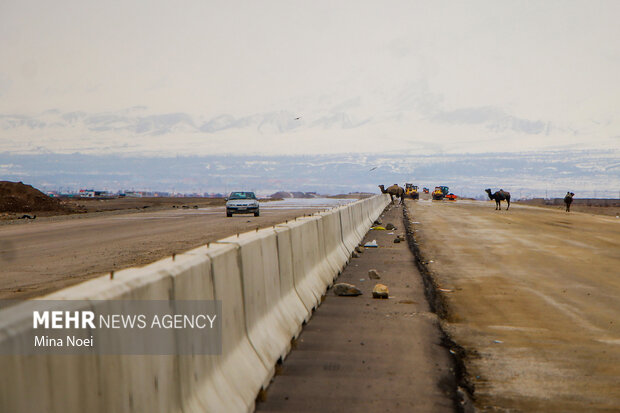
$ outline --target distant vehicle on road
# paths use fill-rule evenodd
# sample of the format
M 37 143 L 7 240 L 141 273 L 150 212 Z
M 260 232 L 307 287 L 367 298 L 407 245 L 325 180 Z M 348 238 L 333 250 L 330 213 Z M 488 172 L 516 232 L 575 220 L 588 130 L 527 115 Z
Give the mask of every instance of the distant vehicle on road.
M 435 200 L 443 200 L 449 193 L 449 187 L 447 186 L 436 186 L 435 189 L 432 194 L 432 199 Z
M 233 214 L 238 213 L 246 214 L 253 213 L 256 218 L 260 215 L 260 205 L 254 193 L 255 192 L 231 192 L 226 203 L 226 216 L 231 218 Z
M 419 199 L 419 197 L 418 186 L 410 183 L 406 183 L 405 186 L 405 195 L 410 197 L 413 199 Z
M 442 187 L 438 186 L 437 185 L 432 193 L 432 199 L 435 200 L 443 200 L 445 196 L 444 191 L 443 193 Z

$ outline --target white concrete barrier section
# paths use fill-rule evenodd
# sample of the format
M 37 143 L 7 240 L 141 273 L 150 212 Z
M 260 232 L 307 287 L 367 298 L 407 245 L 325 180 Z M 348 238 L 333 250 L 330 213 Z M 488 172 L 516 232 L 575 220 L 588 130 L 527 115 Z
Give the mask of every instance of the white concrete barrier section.
M 4 393 L 0 399 L 0 411 L 21 412 L 37 411 L 54 412 L 112 411 L 125 412 L 135 411 L 135 406 L 143 406 L 148 411 L 177 411 L 180 398 L 176 382 L 174 361 L 171 356 L 157 357 L 153 356 L 87 355 L 36 355 L 32 356 L 16 355 L 12 356 L 0 356 L 0 365 L 11 359 L 13 364 L 0 370 L 19 373 L 20 380 L 11 379 L 3 373 L 0 388 Z M 104 276 L 43 297 L 48 300 L 83 300 L 84 307 L 79 310 L 89 310 L 94 308 L 88 300 L 116 300 L 145 298 L 168 300 L 170 296 L 171 279 L 166 270 L 172 260 L 162 260 L 145 267 L 125 270 L 116 273 L 114 281 Z M 3 323 L 16 320 L 23 328 L 32 324 L 32 313 L 28 308 L 33 302 L 27 302 L 2 310 L 0 331 L 5 332 L 12 330 Z M 159 380 L 157 393 L 152 390 L 154 380 Z M 118 343 L 120 353 L 124 343 Z M 5 344 L 5 337 L 0 336 L 0 340 Z
M 290 227 L 286 226 L 278 226 L 274 230 L 277 238 L 280 279 L 281 296 L 283 304 L 290 316 L 294 318 L 299 328 L 295 335 L 295 337 L 300 333 L 302 324 L 310 319 L 315 301 L 314 294 L 308 289 L 304 289 L 303 282 L 299 287 L 301 294 L 298 291 L 294 274 L 293 254 Z M 305 293 L 305 300 L 301 297 Z
M 378 214 L 376 214 L 377 206 L 377 201 L 376 197 L 370 198 L 367 204 L 368 206 L 368 215 L 369 221 L 371 225 L 375 220 Z
M 303 220 L 308 220 L 312 222 L 311 226 L 314 225 L 316 230 L 318 251 L 319 252 L 318 259 L 318 265 L 320 273 L 324 275 L 327 287 L 331 287 L 339 271 L 338 265 L 333 265 L 334 263 L 328 259 L 328 255 L 325 246 L 325 238 L 323 224 L 323 218 L 320 213 L 316 213 L 311 217 L 299 218 Z
M 319 214 L 321 218 L 320 222 L 322 226 L 323 232 L 322 230 L 324 240 L 323 244 L 325 249 L 326 257 L 332 268 L 334 279 L 343 270 L 347 263 L 350 255 L 343 243 L 340 218 L 340 214 L 338 210 L 332 210 L 327 212 L 323 212 Z
M 135 356 L 121 354 L 131 346 L 136 346 L 138 343 L 118 342 L 115 350 L 119 355 L 104 355 L 98 356 L 100 372 L 100 383 L 103 398 L 102 403 L 106 411 L 131 412 L 137 406 L 143 406 L 146 411 L 180 411 L 180 397 L 177 371 L 174 356 L 161 356 L 147 355 Z M 132 268 L 116 272 L 113 279 L 104 277 L 76 286 L 74 295 L 69 295 L 65 299 L 116 300 L 168 300 L 172 299 L 173 283 L 170 272 L 177 264 L 170 257 L 140 268 Z M 96 301 L 92 306 L 94 311 L 104 311 L 110 307 L 106 301 Z M 58 356 L 63 364 L 70 363 L 77 356 Z M 70 385 L 61 390 L 55 390 L 55 394 L 64 394 L 71 389 Z M 171 335 L 165 338 L 173 342 L 175 336 Z M 84 370 L 84 376 L 93 374 Z M 80 374 L 76 379 L 84 377 Z M 79 406 L 78 402 L 71 406 Z M 60 365 L 55 371 L 61 370 Z M 54 295 L 46 297 L 52 299 Z M 158 388 L 154 390 L 156 382 Z
M 333 280 L 332 269 L 326 258 L 324 244 L 323 229 L 321 223 L 321 218 L 318 214 L 302 218 L 298 218 L 298 222 L 302 223 L 301 229 L 302 237 L 303 249 L 293 248 L 293 255 L 302 253 L 309 276 L 313 277 L 317 276 L 323 281 L 324 285 L 319 296 L 322 297 L 329 286 L 333 285 Z
M 289 352 L 291 339 L 298 334 L 299 325 L 293 318 L 289 316 L 281 301 L 280 275 L 276 233 L 270 228 L 254 232 L 246 233 L 238 237 L 229 237 L 217 242 L 236 245 L 241 265 L 241 271 L 248 338 L 266 366 L 274 366 L 279 359 L 283 360 Z
M 371 205 L 370 212 L 370 217 L 373 222 L 380 216 L 382 212 L 389 203 L 389 196 L 385 194 L 382 194 L 377 196 L 370 198 Z
M 373 201 L 373 198 L 366 198 L 361 202 L 362 214 L 368 228 L 372 225 L 374 219 L 372 218 L 373 214 L 371 210 L 371 205 Z
M 167 300 L 173 307 L 176 300 L 220 300 L 222 304 L 222 355 L 121 355 L 128 343 L 115 343 L 118 355 L 68 355 L 0 356 L 0 412 L 49 412 L 53 413 L 102 412 L 252 412 L 258 392 L 267 386 L 274 372 L 277 360 L 285 357 L 290 348 L 290 340 L 299 334 L 303 322 L 307 321 L 336 276 L 344 267 L 352 251 L 362 239 L 369 227 L 389 202 L 389 196 L 381 195 L 268 229 L 233 237 L 143 267 L 117 271 L 113 279 L 106 275 L 43 297 L 47 300 L 83 300 L 84 309 L 103 309 L 106 305 L 105 300 Z M 32 320 L 31 301 L 0 310 L 0 346 L 19 349 Z M 168 339 L 179 346 L 180 336 L 173 334 Z
M 221 355 L 212 355 L 196 354 L 178 356 L 178 383 L 181 407 L 184 413 L 240 411 L 239 412 L 247 411 L 249 404 L 240 396 L 234 383 L 229 383 L 221 371 Z M 181 255 L 177 255 L 175 259 L 176 265 L 172 272 L 175 300 L 214 300 L 215 296 L 211 268 L 211 262 L 206 253 L 206 248 L 202 247 Z
M 246 327 L 242 280 L 237 250 L 237 246 L 229 244 L 212 244 L 205 250 L 212 263 L 211 267 L 216 300 L 222 301 L 222 353 L 218 362 L 220 373 L 230 385 L 235 388 L 237 394 L 228 396 L 239 397 L 247 407 L 247 411 L 252 411 L 256 397 L 261 388 L 266 388 L 275 370 L 275 365 L 266 366 L 249 340 Z
M 342 207 L 339 211 L 341 221 L 342 235 L 343 243 L 349 254 L 349 256 L 358 244 L 360 242 L 361 238 L 355 228 L 356 227 L 353 221 L 351 207 Z
M 343 244 L 350 253 L 361 241 L 374 221 L 378 218 L 383 210 L 389 203 L 389 196 L 385 195 L 380 195 L 364 199 L 348 205 L 339 209 L 341 223 Z
M 52 356 L 42 355 L 18 355 L 20 348 L 33 345 L 26 341 L 26 330 L 32 326 L 32 311 L 37 308 L 31 300 L 3 310 L 0 319 L 0 344 L 3 348 L 3 353 L 11 354 L 11 350 L 17 354 L 0 356 L 0 412 L 59 412 L 69 404 L 69 412 L 77 412 L 76 406 L 78 402 L 87 409 L 96 409 L 101 401 L 94 390 L 98 387 L 98 365 L 95 358 L 81 356 L 79 360 L 68 360 L 67 365 L 59 365 Z M 57 382 L 69 380 L 69 386 Z M 95 372 L 91 376 L 87 376 L 90 369 Z M 86 400 L 88 396 L 93 396 L 92 400 Z M 59 393 L 63 400 L 58 400 Z M 73 308 L 78 311 L 83 308 Z M 51 306 L 50 310 L 57 309 Z
M 351 210 L 352 218 L 354 225 L 354 230 L 356 231 L 358 239 L 359 239 L 358 243 L 360 242 L 368 231 L 369 227 L 367 220 L 363 217 L 362 208 L 362 204 L 363 200 L 355 202 L 350 206 Z
M 391 202 L 389 197 L 387 194 L 383 194 L 378 197 L 378 201 L 379 207 L 377 212 L 380 216 L 380 214 L 387 205 Z
M 313 218 L 307 219 L 299 219 L 280 226 L 288 228 L 290 232 L 294 281 L 296 290 L 303 303 L 310 312 L 320 304 L 321 299 L 330 283 L 329 279 L 330 275 L 324 272 L 324 265 L 318 262 L 320 255 L 317 225 Z

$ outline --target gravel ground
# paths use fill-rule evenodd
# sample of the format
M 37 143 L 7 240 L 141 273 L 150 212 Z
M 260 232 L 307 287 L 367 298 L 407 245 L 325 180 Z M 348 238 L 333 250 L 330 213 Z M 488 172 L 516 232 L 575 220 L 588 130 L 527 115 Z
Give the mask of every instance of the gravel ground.
M 186 209 L 162 205 L 132 211 L 118 210 L 48 217 L 34 220 L 14 220 L 12 224 L 0 225 L 0 299 L 19 299 L 39 296 L 115 270 L 148 264 L 157 260 L 234 234 L 277 224 L 325 208 L 321 207 L 270 209 L 272 202 L 262 206 L 261 216 L 241 215 L 225 218 L 224 206 L 193 209 L 193 201 L 190 208 Z M 187 200 L 179 199 L 175 205 L 182 206 Z M 149 205 L 142 200 L 141 205 Z
M 495 211 L 493 202 L 463 201 L 452 202 L 406 201 L 411 212 L 416 239 L 427 267 L 434 278 L 447 310 L 443 325 L 454 341 L 466 350 L 465 364 L 470 382 L 475 386 L 476 405 L 483 411 L 600 412 L 617 411 L 620 404 L 620 294 L 620 220 L 615 217 L 512 204 L 510 210 Z

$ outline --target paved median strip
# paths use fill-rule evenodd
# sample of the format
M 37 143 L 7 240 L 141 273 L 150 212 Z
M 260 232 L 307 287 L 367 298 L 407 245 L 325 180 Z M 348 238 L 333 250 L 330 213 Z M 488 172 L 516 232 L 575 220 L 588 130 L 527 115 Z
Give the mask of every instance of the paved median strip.
M 448 349 L 444 347 L 437 317 L 432 313 L 424 295 L 424 287 L 407 244 L 393 242 L 405 233 L 402 224 L 402 208 L 393 206 L 382 219 L 386 224 L 390 221 L 398 224 L 391 231 L 371 230 L 356 244 L 359 257 L 351 260 L 301 333 L 292 352 L 283 363 L 280 372 L 257 407 L 258 412 L 329 412 L 360 411 L 369 412 L 454 411 L 457 397 L 452 358 Z M 373 248 L 358 247 L 374 239 L 379 247 Z

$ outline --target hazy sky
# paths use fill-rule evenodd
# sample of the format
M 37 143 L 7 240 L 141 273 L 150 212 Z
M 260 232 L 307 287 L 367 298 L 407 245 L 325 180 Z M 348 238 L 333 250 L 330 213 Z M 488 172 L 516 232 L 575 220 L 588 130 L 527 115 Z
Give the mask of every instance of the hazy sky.
M 232 153 L 287 154 L 357 152 L 446 153 L 608 148 L 620 152 L 620 1 L 291 1 L 50 1 L 0 0 L 0 151 L 19 153 L 124 153 L 158 155 Z

